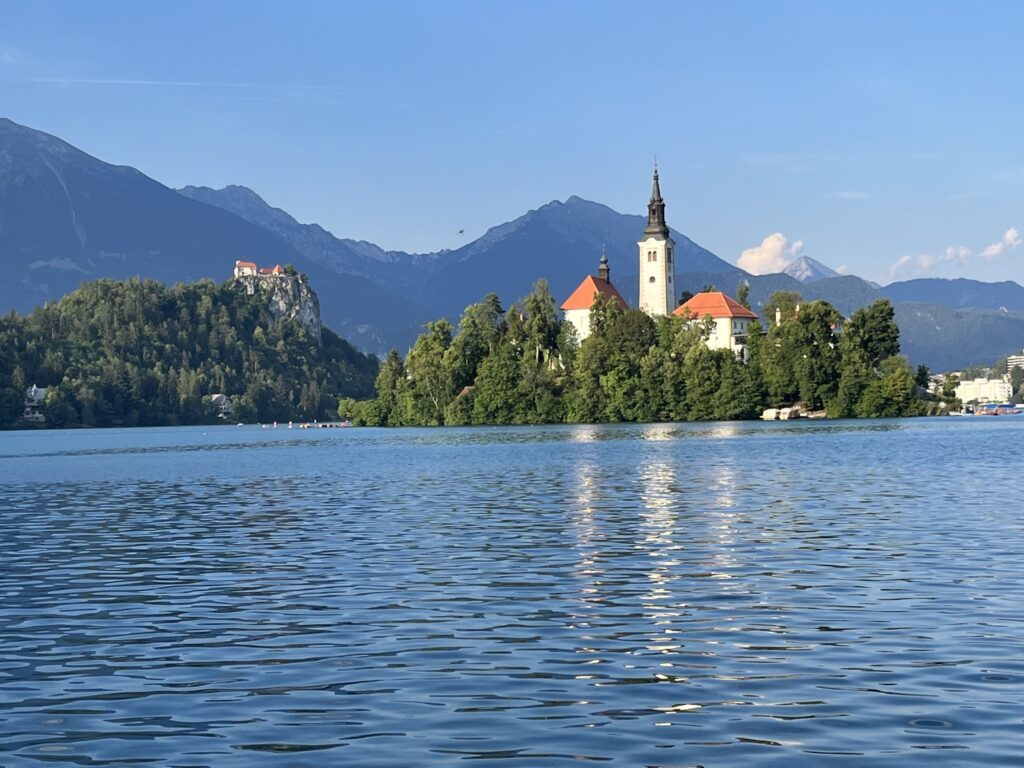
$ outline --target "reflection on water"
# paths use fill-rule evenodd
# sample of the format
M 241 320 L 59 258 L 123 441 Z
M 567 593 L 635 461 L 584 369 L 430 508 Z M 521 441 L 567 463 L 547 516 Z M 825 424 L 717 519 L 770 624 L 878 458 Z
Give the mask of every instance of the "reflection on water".
M 1022 471 L 1019 423 L 951 419 L 884 422 L 592 426 L 439 430 L 329 430 L 299 434 L 233 428 L 1 434 L 0 456 L 0 765 L 319 766 L 491 765 L 552 766 L 599 762 L 625 766 L 1018 765 L 1024 708 L 1024 526 L 1012 502 Z

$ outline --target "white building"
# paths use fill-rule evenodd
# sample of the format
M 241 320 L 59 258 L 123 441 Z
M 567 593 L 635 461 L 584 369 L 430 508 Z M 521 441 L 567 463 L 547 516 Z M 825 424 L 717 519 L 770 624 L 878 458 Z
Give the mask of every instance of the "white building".
M 714 328 L 706 343 L 710 349 L 728 349 L 746 360 L 746 348 L 750 323 L 758 317 L 754 312 L 720 291 L 700 292 L 675 309 L 673 314 L 690 320 L 699 320 L 710 316 L 714 321 Z
M 961 382 L 956 389 L 956 397 L 964 403 L 1006 403 L 1012 396 L 1012 387 L 1008 382 L 1001 379 L 990 379 L 978 378 L 971 381 Z
M 627 309 L 628 305 L 610 281 L 610 271 L 606 254 L 602 254 L 599 266 L 598 276 L 588 275 L 561 306 L 566 321 L 572 323 L 576 330 L 578 341 L 581 342 L 591 334 L 590 319 L 590 311 L 598 296 L 602 295 L 617 303 L 622 309 Z
M 34 384 L 25 391 L 24 408 L 22 416 L 22 420 L 28 423 L 45 424 L 44 406 L 47 389 L 46 387 L 38 387 Z
M 1010 355 L 1007 359 L 1007 371 L 1011 371 L 1016 367 L 1024 368 L 1024 350 L 1020 354 Z
M 214 393 L 209 396 L 212 406 L 216 407 L 218 411 L 218 417 L 222 419 L 227 419 L 231 418 L 233 411 L 233 405 L 229 396 L 221 393 Z
M 234 273 L 235 277 L 253 276 L 257 274 L 257 265 L 253 262 L 248 261 L 236 260 L 235 264 Z
M 661 196 L 658 171 L 655 165 L 652 193 L 648 206 L 648 222 L 643 234 L 643 239 L 638 242 L 639 252 L 639 308 L 653 317 L 662 317 L 668 315 L 675 302 L 674 263 L 674 244 L 665 220 L 665 204 Z

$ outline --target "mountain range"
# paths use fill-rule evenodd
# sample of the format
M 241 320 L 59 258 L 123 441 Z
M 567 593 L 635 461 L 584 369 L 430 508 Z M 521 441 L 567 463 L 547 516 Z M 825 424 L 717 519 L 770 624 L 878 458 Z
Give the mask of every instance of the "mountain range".
M 0 285 L 0 310 L 26 310 L 68 292 L 86 279 L 140 275 L 170 282 L 228 278 L 237 258 L 265 264 L 290 263 L 311 277 L 320 296 L 324 323 L 366 350 L 381 353 L 392 347 L 406 350 L 426 321 L 444 315 L 456 322 L 463 308 L 493 290 L 507 305 L 527 294 L 538 277 L 546 277 L 557 301 L 567 296 L 586 274 L 594 272 L 602 250 L 609 256 L 615 284 L 631 304 L 636 302 L 636 242 L 645 225 L 645 216 L 619 213 L 602 204 L 575 197 L 550 202 L 496 227 L 458 249 L 419 254 L 385 250 L 369 242 L 340 238 L 316 224 L 301 223 L 285 211 L 267 204 L 256 192 L 241 186 L 169 188 L 132 168 L 108 164 L 48 134 L 0 118 L 0 260 L 9 278 Z M 904 349 L 911 360 L 940 370 L 993 361 L 1024 343 L 1024 288 L 1012 282 L 990 284 L 972 280 L 910 280 L 881 287 L 852 275 L 841 275 L 817 260 L 802 256 L 778 274 L 751 276 L 675 230 L 678 288 L 695 292 L 710 284 L 733 294 L 746 282 L 755 311 L 777 290 L 797 291 L 806 299 L 826 299 L 846 315 L 884 295 L 895 303 Z

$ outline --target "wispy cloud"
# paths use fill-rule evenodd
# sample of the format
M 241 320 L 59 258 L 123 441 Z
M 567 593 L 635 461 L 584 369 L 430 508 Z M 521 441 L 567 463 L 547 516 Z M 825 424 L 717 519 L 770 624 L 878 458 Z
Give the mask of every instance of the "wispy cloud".
M 1018 229 L 1011 226 L 1000 239 L 977 251 L 963 245 L 950 246 L 941 254 L 937 255 L 925 253 L 918 255 L 905 255 L 892 264 L 888 271 L 889 281 L 914 274 L 923 275 L 942 265 L 966 265 L 972 262 L 990 262 L 1002 256 L 1022 243 L 1022 239 Z
M 866 193 L 858 191 L 839 191 L 825 194 L 826 198 L 845 200 L 865 200 L 869 197 Z
M 803 247 L 803 240 L 798 240 L 790 244 L 785 235 L 780 232 L 776 232 L 765 237 L 759 245 L 742 251 L 737 262 L 738 266 L 751 274 L 758 275 L 781 272 L 792 260 L 798 256 Z
M 22 58 L 20 52 L 14 48 L 6 45 L 0 44 L 0 64 L 8 65 L 20 63 Z
M 45 78 L 0 78 L 0 83 L 49 84 L 66 86 L 79 85 L 153 87 L 223 89 L 256 90 L 302 90 L 326 92 L 331 91 L 380 91 L 393 89 L 361 85 L 323 84 L 272 83 L 264 82 L 232 82 L 177 80 L 160 80 L 109 78 L 82 78 L 49 77 Z

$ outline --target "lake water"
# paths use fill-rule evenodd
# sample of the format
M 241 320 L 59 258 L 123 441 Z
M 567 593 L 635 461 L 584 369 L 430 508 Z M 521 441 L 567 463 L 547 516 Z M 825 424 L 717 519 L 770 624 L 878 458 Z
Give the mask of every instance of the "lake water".
M 1024 417 L 883 421 L 409 430 L 263 430 L 251 427 L 0 433 L 0 765 L 315 766 L 568 766 L 591 762 L 621 766 L 987 766 L 1024 764 Z

